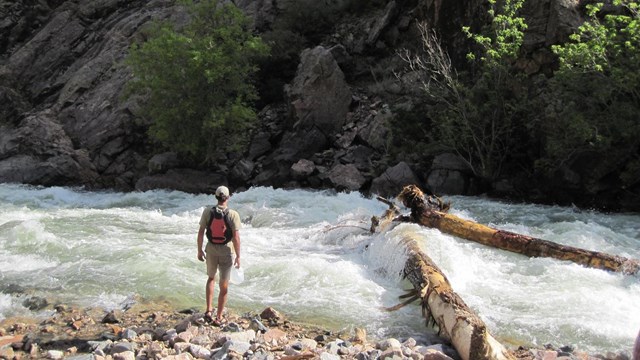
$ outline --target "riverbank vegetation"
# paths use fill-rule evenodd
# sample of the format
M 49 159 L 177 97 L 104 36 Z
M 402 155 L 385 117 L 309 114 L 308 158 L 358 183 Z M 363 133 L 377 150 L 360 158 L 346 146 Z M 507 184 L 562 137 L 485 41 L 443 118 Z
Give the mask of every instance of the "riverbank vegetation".
M 520 15 L 524 0 L 507 0 L 502 2 L 490 1 L 489 15 L 492 20 L 490 25 L 482 29 L 462 28 L 471 41 L 472 50 L 468 56 L 469 63 L 462 69 L 456 69 L 435 33 L 423 26 L 421 30 L 424 50 L 420 55 L 404 53 L 403 57 L 411 69 L 420 71 L 426 99 L 422 116 L 408 117 L 412 123 L 396 126 L 396 135 L 409 140 L 409 144 L 435 154 L 444 150 L 455 152 L 463 158 L 476 176 L 488 183 L 504 178 L 518 176 L 529 179 L 539 178 L 541 182 L 583 184 L 588 192 L 596 193 L 600 182 L 604 180 L 623 188 L 637 187 L 640 176 L 640 77 L 640 20 L 637 0 L 618 0 L 608 5 L 602 2 L 586 5 L 587 19 L 570 38 L 568 42 L 550 47 L 557 61 L 551 74 L 526 74 L 517 61 L 526 56 L 522 46 L 527 27 L 526 19 Z M 424 146 L 425 137 L 430 145 Z
M 258 120 L 252 103 L 258 98 L 252 77 L 257 71 L 257 60 L 268 53 L 268 48 L 260 37 L 252 34 L 248 18 L 234 4 L 223 4 L 215 0 L 197 2 L 185 0 L 184 4 L 190 13 L 190 20 L 183 28 L 169 22 L 155 22 L 148 31 L 148 38 L 143 44 L 133 44 L 128 61 L 133 70 L 134 78 L 129 83 L 129 93 L 147 96 L 143 108 L 137 115 L 149 122 L 149 135 L 162 145 L 189 157 L 195 162 L 214 163 L 219 156 L 228 152 L 244 150 L 249 141 L 249 131 Z

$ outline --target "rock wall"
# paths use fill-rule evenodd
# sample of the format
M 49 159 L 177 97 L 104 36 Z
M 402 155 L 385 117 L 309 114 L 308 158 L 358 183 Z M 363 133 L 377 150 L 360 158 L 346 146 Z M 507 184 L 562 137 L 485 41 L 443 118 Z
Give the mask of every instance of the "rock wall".
M 486 2 L 478 0 L 343 1 L 325 1 L 320 8 L 333 16 L 332 28 L 317 41 L 301 52 L 296 77 L 283 90 L 283 102 L 266 105 L 260 112 L 260 124 L 246 153 L 214 168 L 186 170 L 175 153 L 158 156 L 145 138 L 146 126 L 135 119 L 139 99 L 123 101 L 122 92 L 132 73 L 123 63 L 131 43 L 143 38 L 145 25 L 156 19 L 166 19 L 178 23 L 186 22 L 186 14 L 170 0 L 97 0 L 93 1 L 53 0 L 0 0 L 0 181 L 45 185 L 79 185 L 91 188 L 114 188 L 122 190 L 170 188 L 193 192 L 210 192 L 213 186 L 198 179 L 205 178 L 232 185 L 236 189 L 253 186 L 332 188 L 339 190 L 371 192 L 385 196 L 395 195 L 406 183 L 418 183 L 438 193 L 472 194 L 482 190 L 462 162 L 450 153 L 426 160 L 421 154 L 389 154 L 390 121 L 398 116 L 393 109 L 412 110 L 422 93 L 417 84 L 412 88 L 395 76 L 405 65 L 396 54 L 399 49 L 419 49 L 421 45 L 416 23 L 423 22 L 442 33 L 443 44 L 455 61 L 462 61 L 470 44 L 460 29 L 464 24 L 477 29 L 487 21 Z M 581 20 L 578 10 L 580 0 L 526 1 L 525 10 L 529 27 L 525 40 L 526 55 L 516 64 L 529 74 L 546 73 L 554 63 L 547 46 L 564 41 Z M 251 17 L 257 30 L 264 31 L 274 26 L 279 18 L 303 3 L 295 1 L 237 0 L 237 4 Z

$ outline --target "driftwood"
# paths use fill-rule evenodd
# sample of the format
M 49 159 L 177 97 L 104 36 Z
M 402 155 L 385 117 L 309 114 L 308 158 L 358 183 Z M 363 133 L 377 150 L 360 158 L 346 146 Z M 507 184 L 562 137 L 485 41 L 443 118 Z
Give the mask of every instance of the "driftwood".
M 370 232 L 385 231 L 394 221 L 411 222 L 438 229 L 445 233 L 487 245 L 533 257 L 543 256 L 572 261 L 589 267 L 631 274 L 637 273 L 640 268 L 640 261 L 593 251 L 580 249 L 505 231 L 498 230 L 448 214 L 450 204 L 445 203 L 436 197 L 426 197 L 418 187 L 411 185 L 405 187 L 397 198 L 406 206 L 411 209 L 411 216 L 402 216 L 400 210 L 395 204 L 378 196 L 378 200 L 387 204 L 389 208 L 380 218 L 373 216 Z M 421 250 L 418 241 L 407 235 L 402 241 L 407 250 L 407 258 L 403 272 L 404 277 L 412 283 L 414 289 L 402 298 L 407 300 L 386 310 L 395 310 L 416 300 L 421 302 L 423 313 L 428 323 L 437 326 L 440 336 L 448 338 L 463 360 L 495 360 L 514 359 L 516 356 L 490 335 L 483 321 L 471 310 L 451 287 L 446 277 L 433 261 Z
M 567 246 L 532 237 L 496 229 L 446 213 L 450 206 L 438 199 L 434 201 L 432 197 L 426 198 L 420 189 L 413 184 L 405 187 L 397 198 L 406 206 L 411 209 L 410 221 L 432 228 L 436 228 L 445 233 L 486 245 L 532 257 L 548 257 L 571 261 L 589 267 L 628 274 L 636 274 L 640 269 L 640 261 L 619 256 Z
M 466 360 L 503 359 L 514 359 L 513 354 L 492 337 L 483 321 L 470 309 L 452 288 L 447 278 L 432 260 L 421 250 L 416 240 L 410 238 L 402 239 L 407 249 L 408 258 L 404 270 L 404 275 L 420 293 L 423 312 L 428 321 L 438 326 L 439 334 L 449 339 L 462 359 Z
M 401 240 L 407 250 L 407 259 L 403 272 L 404 277 L 412 283 L 414 290 L 407 295 L 409 299 L 398 305 L 387 310 L 395 310 L 417 299 L 421 301 L 423 315 L 427 320 L 427 324 L 437 325 L 439 335 L 449 340 L 463 360 L 500 360 L 515 359 L 514 355 L 490 335 L 483 321 L 471 310 L 451 287 L 447 278 L 437 266 L 420 248 L 416 240 L 409 236 Z M 401 216 L 398 208 L 393 203 L 381 198 L 377 198 L 389 205 L 389 209 L 379 218 L 373 216 L 371 231 L 384 231 L 395 220 L 407 220 Z

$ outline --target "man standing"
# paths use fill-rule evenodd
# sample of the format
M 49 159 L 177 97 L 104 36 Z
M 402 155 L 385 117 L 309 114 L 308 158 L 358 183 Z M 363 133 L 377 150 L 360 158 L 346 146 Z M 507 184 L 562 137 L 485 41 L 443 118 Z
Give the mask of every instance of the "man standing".
M 240 267 L 240 240 L 239 231 L 241 224 L 239 214 L 235 211 L 227 208 L 227 203 L 230 197 L 229 190 L 226 186 L 221 186 L 216 189 L 215 195 L 217 202 L 217 206 L 205 208 L 200 219 L 197 240 L 198 250 L 197 257 L 199 261 L 206 261 L 208 278 L 206 285 L 206 311 L 204 317 L 206 321 L 218 326 L 222 323 L 223 310 L 226 303 L 230 274 L 232 266 Z M 219 288 L 218 305 L 215 319 L 212 318 L 212 307 L 215 284 L 215 276 L 219 269 Z M 205 251 L 203 251 L 203 244 L 205 233 L 208 239 Z M 235 262 L 233 259 L 235 252 Z

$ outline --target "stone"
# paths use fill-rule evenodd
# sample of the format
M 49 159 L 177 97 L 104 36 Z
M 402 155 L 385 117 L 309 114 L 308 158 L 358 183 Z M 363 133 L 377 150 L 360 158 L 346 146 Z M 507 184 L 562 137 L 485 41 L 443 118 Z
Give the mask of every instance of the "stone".
M 284 87 L 293 123 L 292 129 L 302 130 L 318 129 L 327 136 L 336 134 L 346 122 L 346 117 L 351 100 L 351 92 L 346 82 L 342 71 L 329 50 L 321 46 L 310 49 L 305 49 L 300 56 L 300 63 L 295 77 L 291 85 Z
M 104 316 L 101 322 L 104 324 L 115 324 L 120 323 L 119 317 L 116 313 L 116 311 L 110 311 Z
M 262 319 L 275 321 L 279 321 L 284 319 L 284 318 L 280 312 L 279 312 L 275 309 L 271 307 L 267 307 L 261 312 L 260 317 Z
M 168 170 L 172 168 L 178 167 L 180 163 L 178 159 L 178 155 L 174 152 L 164 152 L 166 153 L 156 154 L 150 159 L 148 163 L 148 170 L 149 174 L 153 174 L 164 173 Z
M 423 359 L 426 360 L 453 360 L 453 359 L 442 352 L 434 349 L 427 349 L 425 350 Z
M 31 296 L 29 297 L 22 302 L 23 306 L 24 306 L 30 310 L 35 311 L 41 310 L 48 306 L 49 302 L 44 298 L 36 296 Z
M 229 177 L 229 181 L 237 183 L 246 183 L 251 177 L 256 167 L 254 162 L 246 159 L 242 159 L 235 164 L 231 170 Z
M 15 354 L 14 349 L 10 346 L 0 346 L 0 359 L 14 359 Z M 62 357 L 58 358 L 61 359 Z
M 471 171 L 468 165 L 459 156 L 450 153 L 446 153 L 436 156 L 433 161 L 431 168 L 427 178 L 427 187 L 435 194 L 445 194 L 454 195 L 465 194 L 469 185 L 469 178 Z
M 129 352 L 133 352 L 135 349 L 135 345 L 134 343 L 126 342 L 118 342 L 113 345 L 110 350 L 111 355 L 129 351 Z
M 376 114 L 371 122 L 364 127 L 358 132 L 357 137 L 359 139 L 374 149 L 384 153 L 389 146 L 390 135 L 389 126 L 389 121 L 393 118 L 393 114 L 389 110 L 385 109 L 384 110 Z
M 320 355 L 320 360 L 340 360 L 341 358 L 340 356 L 326 352 L 322 352 Z
M 228 333 L 227 336 L 230 340 L 235 342 L 244 343 L 244 342 L 248 343 L 255 340 L 256 336 L 256 332 L 254 330 L 250 329 L 249 330 L 238 332 Z
M 389 349 L 401 349 L 401 344 L 398 340 L 393 338 L 389 338 L 378 342 L 376 345 L 376 348 L 385 351 Z
M 342 164 L 338 164 L 329 171 L 329 180 L 334 188 L 339 191 L 356 191 L 361 189 L 367 180 L 360 172 L 355 165 L 351 164 L 344 165 Z
M 137 333 L 134 330 L 130 329 L 124 329 L 121 333 L 121 338 L 127 340 L 132 340 L 137 337 Z
M 389 168 L 381 175 L 373 180 L 369 191 L 373 194 L 376 194 L 383 197 L 393 197 L 400 193 L 404 186 L 413 184 L 421 187 L 422 182 L 420 180 L 411 168 L 406 162 L 401 162 Z
M 125 352 L 117 353 L 112 355 L 114 360 L 134 360 L 136 359 L 135 354 L 133 351 L 123 351 Z
M 64 352 L 59 350 L 48 350 L 45 355 L 47 359 L 54 360 L 59 360 L 64 358 Z
M 194 358 L 199 359 L 208 359 L 211 355 L 211 351 L 205 347 L 198 345 L 193 345 L 193 344 L 189 347 L 189 351 L 193 356 Z
M 92 354 L 77 354 L 79 355 L 65 356 L 64 359 L 67 360 L 96 360 L 94 355 Z
M 292 165 L 291 169 L 291 173 L 294 179 L 301 180 L 305 179 L 312 175 L 316 170 L 315 164 L 311 161 L 306 159 L 302 159 Z
M 286 343 L 287 339 L 287 334 L 283 331 L 279 329 L 275 328 L 271 329 L 270 329 L 265 333 L 263 334 L 263 338 L 266 343 L 271 344 L 282 344 Z

